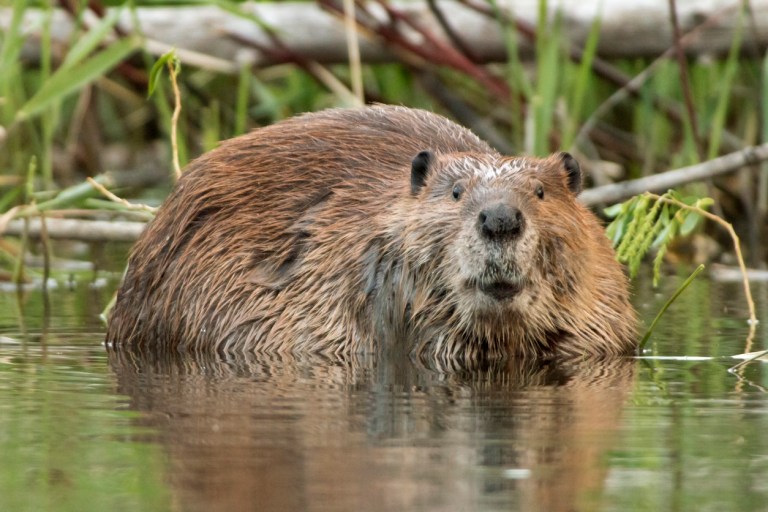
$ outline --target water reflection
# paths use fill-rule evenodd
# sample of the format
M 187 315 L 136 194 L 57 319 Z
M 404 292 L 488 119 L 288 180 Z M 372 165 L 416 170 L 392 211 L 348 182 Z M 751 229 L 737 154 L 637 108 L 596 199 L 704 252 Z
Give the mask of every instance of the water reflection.
M 599 499 L 606 473 L 606 456 L 614 446 L 623 408 L 634 381 L 635 360 L 617 360 L 562 364 L 513 361 L 445 372 L 419 366 L 406 358 L 363 358 L 351 360 L 253 356 L 223 359 L 214 356 L 180 357 L 112 352 L 109 359 L 118 380 L 119 391 L 130 397 L 131 407 L 144 413 L 140 422 L 157 430 L 169 457 L 168 477 L 181 510 L 479 510 L 508 509 L 557 511 L 587 509 Z

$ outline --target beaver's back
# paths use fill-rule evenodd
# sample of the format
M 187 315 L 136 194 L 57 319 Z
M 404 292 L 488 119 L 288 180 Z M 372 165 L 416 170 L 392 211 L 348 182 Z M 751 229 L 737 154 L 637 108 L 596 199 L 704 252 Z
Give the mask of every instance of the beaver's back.
M 353 231 L 348 236 L 363 236 L 375 228 L 376 214 L 385 203 L 408 187 L 410 162 L 419 151 L 494 153 L 489 146 L 467 130 L 439 116 L 420 110 L 384 106 L 358 109 L 330 110 L 296 117 L 228 141 L 191 163 L 132 251 L 126 275 L 109 322 L 107 341 L 117 345 L 202 349 L 226 337 L 232 325 L 242 320 L 240 313 L 245 303 L 250 305 L 251 316 L 261 301 L 264 311 L 262 319 L 267 325 L 276 312 L 273 298 L 288 277 L 312 223 L 323 217 L 330 231 Z M 344 214 L 343 223 L 323 215 L 329 207 Z

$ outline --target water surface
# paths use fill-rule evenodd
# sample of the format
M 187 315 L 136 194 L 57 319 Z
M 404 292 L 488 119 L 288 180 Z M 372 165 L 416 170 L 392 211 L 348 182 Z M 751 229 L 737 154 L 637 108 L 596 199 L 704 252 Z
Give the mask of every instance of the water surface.
M 737 374 L 727 370 L 737 362 L 728 356 L 768 346 L 764 326 L 747 347 L 746 311 L 740 286 L 699 280 L 668 313 L 646 354 L 652 356 L 690 356 L 694 359 L 631 359 L 563 365 L 514 362 L 474 368 L 434 369 L 403 360 L 362 357 L 346 360 L 274 357 L 204 358 L 108 353 L 101 344 L 104 330 L 98 315 L 114 289 L 114 278 L 106 286 L 94 287 L 91 279 L 55 289 L 46 302 L 40 292 L 0 294 L 0 510 L 180 510 L 184 511 L 239 510 L 768 510 L 768 374 L 765 363 L 754 362 Z M 635 303 L 647 322 L 680 280 L 670 276 L 661 294 L 639 285 Z M 765 284 L 754 287 L 761 319 L 768 319 Z

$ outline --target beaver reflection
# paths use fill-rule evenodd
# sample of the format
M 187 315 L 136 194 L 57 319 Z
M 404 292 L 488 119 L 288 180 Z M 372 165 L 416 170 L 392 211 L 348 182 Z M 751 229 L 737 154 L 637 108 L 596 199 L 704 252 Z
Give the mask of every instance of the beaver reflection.
M 110 361 L 118 379 L 119 391 L 130 396 L 131 407 L 143 413 L 140 422 L 155 429 L 169 456 L 168 479 L 181 510 L 476 510 L 494 508 L 554 511 L 588 509 L 599 494 L 606 476 L 605 456 L 612 446 L 624 400 L 633 381 L 634 363 L 630 360 L 563 365 L 515 360 L 444 372 L 423 368 L 404 358 L 363 358 L 342 361 L 319 358 L 264 357 L 252 355 L 221 359 L 215 356 L 179 357 L 110 352 Z

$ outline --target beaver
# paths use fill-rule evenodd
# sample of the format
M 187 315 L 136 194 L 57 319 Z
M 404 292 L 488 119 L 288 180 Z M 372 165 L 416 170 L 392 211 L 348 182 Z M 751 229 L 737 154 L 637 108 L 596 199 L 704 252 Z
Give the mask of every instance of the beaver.
M 538 357 L 625 354 L 635 346 L 635 316 L 629 301 L 628 281 L 596 216 L 576 201 L 583 184 L 580 166 L 569 153 L 557 153 L 545 158 L 502 156 L 468 130 L 436 114 L 411 108 L 381 105 L 304 114 L 230 140 L 192 162 L 135 245 L 108 324 L 106 340 L 110 346 L 154 350 L 316 352 L 339 355 L 398 347 L 421 357 L 456 358 L 523 356 Z

